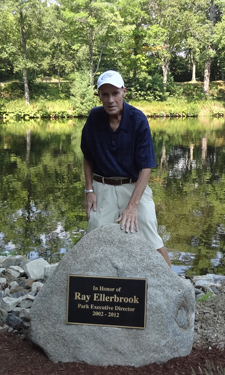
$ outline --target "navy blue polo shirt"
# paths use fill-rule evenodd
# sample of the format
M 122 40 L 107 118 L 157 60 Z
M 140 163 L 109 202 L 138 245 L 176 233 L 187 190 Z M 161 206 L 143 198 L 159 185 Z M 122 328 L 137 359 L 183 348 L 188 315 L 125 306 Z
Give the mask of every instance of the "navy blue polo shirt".
M 110 126 L 109 116 L 102 106 L 93 108 L 90 113 L 85 124 L 82 132 L 81 147 L 85 159 L 92 162 L 92 172 L 105 177 L 121 176 L 120 177 L 138 178 L 139 173 L 142 169 L 156 167 L 156 164 L 150 128 L 146 117 L 141 111 L 123 101 L 123 111 L 121 123 L 115 132 Z

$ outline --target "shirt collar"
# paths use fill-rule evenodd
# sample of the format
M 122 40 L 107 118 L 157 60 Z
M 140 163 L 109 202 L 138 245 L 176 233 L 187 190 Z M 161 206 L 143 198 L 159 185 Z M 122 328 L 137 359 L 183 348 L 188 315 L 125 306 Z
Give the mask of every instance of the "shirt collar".
M 118 129 L 121 129 L 127 132 L 128 132 L 129 128 L 129 106 L 124 100 L 123 103 L 123 110 L 122 117 L 120 125 Z M 104 109 L 102 106 L 103 121 L 101 125 L 100 124 L 101 128 L 105 129 L 105 120 L 109 121 L 109 117 L 107 113 Z

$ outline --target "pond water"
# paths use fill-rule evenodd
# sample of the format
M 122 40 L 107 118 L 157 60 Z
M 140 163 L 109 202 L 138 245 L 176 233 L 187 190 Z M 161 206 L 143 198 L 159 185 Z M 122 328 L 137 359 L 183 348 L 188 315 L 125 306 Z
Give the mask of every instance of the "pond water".
M 85 233 L 88 225 L 84 209 L 84 179 L 82 167 L 82 154 L 80 150 L 81 131 L 85 120 L 71 120 L 64 122 L 49 121 L 45 122 L 32 121 L 22 122 L 0 123 L 0 254 L 10 253 L 23 254 L 30 258 L 42 256 L 52 262 L 58 261 Z M 181 274 L 194 275 L 209 273 L 218 273 L 225 274 L 225 119 L 205 119 L 149 120 L 153 138 L 158 167 L 152 170 L 149 185 L 153 191 L 160 233 L 169 251 L 174 271 Z

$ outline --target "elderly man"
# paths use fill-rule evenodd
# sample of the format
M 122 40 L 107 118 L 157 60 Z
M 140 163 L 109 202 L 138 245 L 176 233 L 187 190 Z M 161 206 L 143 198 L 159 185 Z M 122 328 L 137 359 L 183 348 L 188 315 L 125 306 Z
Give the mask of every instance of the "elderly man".
M 110 70 L 99 75 L 97 86 L 98 94 L 102 103 L 102 107 L 92 108 L 82 132 L 81 148 L 84 155 L 85 195 L 86 213 L 89 219 L 88 232 L 102 225 L 116 222 L 120 223 L 120 228 L 126 232 L 140 231 L 143 235 L 164 258 L 168 265 L 171 266 L 169 256 L 157 231 L 157 222 L 154 203 L 152 199 L 152 192 L 148 185 L 151 169 L 156 166 L 151 133 L 146 116 L 139 110 L 129 105 L 124 101 L 126 90 L 123 79 L 118 72 Z

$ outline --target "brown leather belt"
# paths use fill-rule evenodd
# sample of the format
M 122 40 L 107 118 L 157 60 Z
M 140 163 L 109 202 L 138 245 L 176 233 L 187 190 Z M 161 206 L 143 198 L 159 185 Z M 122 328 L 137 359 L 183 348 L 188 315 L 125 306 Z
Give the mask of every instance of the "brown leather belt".
M 93 179 L 98 182 L 105 184 L 107 184 L 117 186 L 124 184 L 132 183 L 137 181 L 137 179 L 127 178 L 120 179 L 118 178 L 107 178 L 99 176 L 93 175 Z

